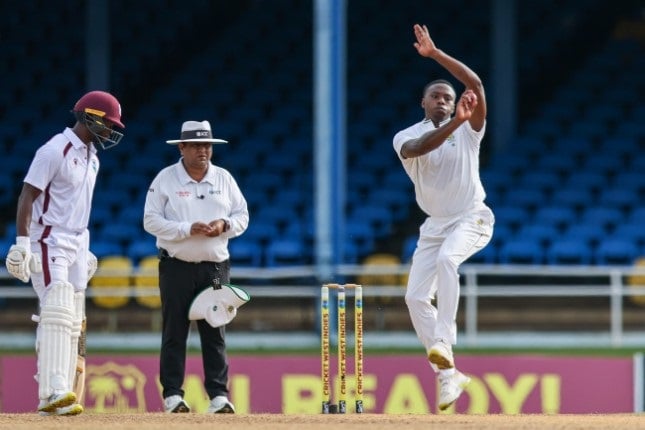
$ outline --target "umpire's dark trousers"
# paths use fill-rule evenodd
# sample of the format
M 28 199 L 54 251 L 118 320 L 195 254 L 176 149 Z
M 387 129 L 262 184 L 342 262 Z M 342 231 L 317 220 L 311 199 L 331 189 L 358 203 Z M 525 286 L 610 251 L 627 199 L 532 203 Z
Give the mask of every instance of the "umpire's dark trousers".
M 159 284 L 162 309 L 162 340 L 160 358 L 160 381 L 163 388 L 163 398 L 173 395 L 184 396 L 183 386 L 185 375 L 186 352 L 190 323 L 188 316 L 190 306 L 194 298 L 206 287 L 212 286 L 215 280 L 227 284 L 230 280 L 230 259 L 220 263 L 209 262 L 193 263 L 169 257 L 162 251 L 159 264 Z M 225 325 L 215 329 L 202 319 L 196 322 L 200 337 L 204 375 L 204 387 L 210 398 L 220 395 L 228 396 L 228 364 L 225 343 Z

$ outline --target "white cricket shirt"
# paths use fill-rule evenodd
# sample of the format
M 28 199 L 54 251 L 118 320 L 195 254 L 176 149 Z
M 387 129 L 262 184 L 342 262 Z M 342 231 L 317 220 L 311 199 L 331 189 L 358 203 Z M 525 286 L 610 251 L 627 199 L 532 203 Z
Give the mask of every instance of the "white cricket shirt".
M 188 175 L 180 159 L 178 163 L 162 169 L 152 182 L 147 194 L 144 211 L 144 229 L 157 238 L 157 247 L 167 250 L 170 256 L 184 261 L 193 262 L 209 261 L 221 262 L 229 259 L 228 244 L 229 238 L 238 236 L 246 230 L 249 220 L 247 203 L 235 180 L 227 170 L 209 163 L 208 172 L 201 182 L 197 182 Z M 193 222 L 208 222 L 224 218 L 229 224 L 231 229 L 214 238 L 201 235 L 190 236 L 190 228 Z
M 485 124 L 480 131 L 473 130 L 468 121 L 459 126 L 437 149 L 418 157 L 404 159 L 401 155 L 401 148 L 406 141 L 418 138 L 424 134 L 436 128 L 431 120 L 424 120 L 398 132 L 393 139 L 393 147 L 414 185 L 417 204 L 428 215 L 433 217 L 448 218 L 458 215 L 482 204 L 486 196 L 479 175 L 479 156 L 480 144 L 485 132 Z
M 43 191 L 33 203 L 32 212 L 32 221 L 45 226 L 53 226 L 68 231 L 79 233 L 85 230 L 88 226 L 91 209 L 91 202 L 99 166 L 96 148 L 92 145 L 88 148 L 69 127 L 62 132 L 56 135 L 37 150 L 24 180 L 27 183 Z

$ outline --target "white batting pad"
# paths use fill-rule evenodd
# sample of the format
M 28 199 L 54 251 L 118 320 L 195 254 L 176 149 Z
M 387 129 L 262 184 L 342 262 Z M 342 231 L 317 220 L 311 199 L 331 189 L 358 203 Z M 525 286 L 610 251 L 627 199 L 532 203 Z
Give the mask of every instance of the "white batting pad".
M 189 319 L 194 320 L 205 319 L 212 327 L 219 327 L 228 323 L 236 316 L 238 308 L 250 300 L 249 294 L 240 288 L 229 284 L 224 284 L 218 289 L 208 287 L 199 294 L 193 301 L 189 310 Z
M 75 313 L 74 288 L 70 283 L 58 282 L 51 285 L 41 304 L 38 340 L 39 345 L 38 364 L 39 399 L 46 399 L 56 392 L 71 391 L 70 381 L 71 339 Z
M 80 338 L 84 316 L 85 295 L 84 292 L 76 292 L 74 295 L 74 313 L 71 330 L 70 366 L 69 375 L 69 387 L 73 387 L 76 375 L 79 338 Z

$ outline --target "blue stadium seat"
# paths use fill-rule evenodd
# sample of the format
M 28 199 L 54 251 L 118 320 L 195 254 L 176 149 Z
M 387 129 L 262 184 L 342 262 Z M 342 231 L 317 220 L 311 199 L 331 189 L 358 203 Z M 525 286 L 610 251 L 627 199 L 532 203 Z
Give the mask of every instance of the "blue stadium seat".
M 518 239 L 507 242 L 503 245 L 499 251 L 498 256 L 500 263 L 507 264 L 542 264 L 544 259 L 544 253 L 542 247 L 539 242 L 529 240 Z
M 593 151 L 593 145 L 591 140 L 583 137 L 573 136 L 563 136 L 556 139 L 553 144 L 554 149 L 558 156 L 566 158 L 579 158 L 585 156 Z
M 306 253 L 306 249 L 302 241 L 287 239 L 278 239 L 269 243 L 265 248 L 266 266 L 269 267 L 274 267 L 298 265 L 303 265 L 308 263 L 308 254 Z
M 609 188 L 600 193 L 598 199 L 598 203 L 603 206 L 617 208 L 624 211 L 628 211 L 633 206 L 637 205 L 641 200 L 637 191 L 632 189 L 624 188 Z
M 262 244 L 258 241 L 245 239 L 243 237 L 235 238 L 229 241 L 229 250 L 231 262 L 236 267 L 240 266 L 261 267 L 262 263 Z
M 505 225 L 508 229 L 514 230 L 518 228 L 522 225 L 530 222 L 530 214 L 527 209 L 512 205 L 510 206 L 503 206 L 494 208 L 495 222 L 496 222 L 495 229 L 500 225 Z
M 122 256 L 125 254 L 122 246 L 117 243 L 110 241 L 97 240 L 90 243 L 90 251 L 99 259 L 108 256 Z
M 609 154 L 603 153 L 595 153 L 593 156 L 589 156 L 582 167 L 586 170 L 599 173 L 607 176 L 608 179 L 611 174 L 612 175 L 624 169 L 624 163 L 620 157 L 613 157 Z
M 645 246 L 645 221 L 641 220 L 641 222 L 636 222 L 622 223 L 618 224 L 612 232 L 611 237 L 613 238 L 620 239 L 631 240 L 637 243 L 639 247 Z
M 514 180 L 512 175 L 504 172 L 500 172 L 488 169 L 485 169 L 480 174 L 480 178 L 485 189 L 487 193 L 503 193 L 514 184 Z
M 356 247 L 359 254 L 364 255 L 373 251 L 375 237 L 374 228 L 368 223 L 353 219 L 351 220 L 347 220 L 345 224 L 345 235 L 348 241 L 351 241 Z
M 576 164 L 576 160 L 569 156 L 563 156 L 562 154 L 554 153 L 548 153 L 541 156 L 537 164 L 538 172 L 553 172 L 559 175 L 567 173 L 575 169 Z
M 546 193 L 536 188 L 514 188 L 507 192 L 504 197 L 505 206 L 517 205 L 525 208 L 530 211 L 535 209 L 540 206 L 545 204 L 546 200 Z
M 604 226 L 596 223 L 578 223 L 570 226 L 563 235 L 564 240 L 582 242 L 588 246 L 594 246 L 607 235 L 607 231 Z
M 538 241 L 542 246 L 546 246 L 559 237 L 558 229 L 552 225 L 546 224 L 528 224 L 521 227 L 515 236 L 515 239 L 519 240 Z
M 552 225 L 560 229 L 566 228 L 577 221 L 577 216 L 575 210 L 569 207 L 553 206 L 545 206 L 538 209 L 535 214 L 533 219 L 535 223 L 544 223 Z
M 594 203 L 594 196 L 592 190 L 585 188 L 576 188 L 566 187 L 554 191 L 550 199 L 551 204 L 571 207 L 577 210 L 579 210 Z
M 413 196 L 398 189 L 384 189 L 379 187 L 372 190 L 372 191 L 367 198 L 367 204 L 372 205 L 380 205 L 388 208 L 391 212 L 393 220 L 404 220 L 408 215 L 411 204 L 415 204 Z
M 393 216 L 391 212 L 388 208 L 378 205 L 371 204 L 356 207 L 351 216 L 350 220 L 356 222 L 368 223 L 372 227 L 375 237 L 383 237 L 390 234 L 393 221 Z
M 599 206 L 593 206 L 588 208 L 582 213 L 580 221 L 583 223 L 599 225 L 606 229 L 610 229 L 613 228 L 624 220 L 623 214 L 619 209 Z
M 631 265 L 640 255 L 640 250 L 634 240 L 607 238 L 599 243 L 596 249 L 595 258 L 597 264 L 604 265 Z
M 156 255 L 158 254 L 158 250 L 156 246 L 156 238 L 150 235 L 146 235 L 140 238 L 132 240 L 126 247 L 126 256 L 128 257 L 136 264 L 141 260 L 146 257 Z
M 629 214 L 626 221 L 629 223 L 638 223 L 643 224 L 643 220 L 645 220 L 645 206 L 640 205 L 636 207 L 633 207 L 629 213 Z
M 564 182 L 564 187 L 575 189 L 587 189 L 593 192 L 597 192 L 607 185 L 607 176 L 601 173 L 576 170 L 572 172 Z
M 271 241 L 280 237 L 280 231 L 278 227 L 275 223 L 266 220 L 254 219 L 254 217 L 249 223 L 247 230 L 239 237 L 252 241 L 256 240 L 264 245 Z
M 645 163 L 642 170 L 636 169 L 617 173 L 611 180 L 611 184 L 612 188 L 626 190 L 637 193 L 645 193 L 645 174 L 643 170 L 645 167 Z
M 562 179 L 558 174 L 553 171 L 537 170 L 529 171 L 523 174 L 520 180 L 520 184 L 522 188 L 536 188 L 546 192 L 549 192 L 562 186 Z
M 590 245 L 582 240 L 569 239 L 565 238 L 553 242 L 547 252 L 547 262 L 550 264 L 570 264 L 579 265 L 577 264 L 587 265 L 592 263 L 593 255 L 592 249 Z
M 280 206 L 266 205 L 258 210 L 255 215 L 255 219 L 258 220 L 276 225 L 281 231 L 285 230 L 291 222 L 299 220 L 299 216 L 295 208 L 285 207 Z

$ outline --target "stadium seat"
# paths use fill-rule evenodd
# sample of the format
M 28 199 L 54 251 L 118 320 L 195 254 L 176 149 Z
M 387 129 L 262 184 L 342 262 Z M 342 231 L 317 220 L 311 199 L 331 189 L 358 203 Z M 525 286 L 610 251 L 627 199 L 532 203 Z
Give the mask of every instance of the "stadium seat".
M 600 225 L 606 229 L 611 229 L 613 228 L 624 220 L 623 214 L 619 209 L 607 207 L 594 206 L 588 208 L 582 213 L 580 221 L 583 223 Z
M 608 188 L 601 193 L 598 198 L 598 203 L 603 206 L 610 207 L 614 207 L 624 211 L 630 210 L 632 206 L 638 204 L 641 200 L 638 193 L 635 189 L 623 188 Z
M 92 240 L 90 244 L 90 250 L 99 260 L 106 257 L 113 256 L 123 256 L 124 254 L 122 246 L 117 243 L 111 241 L 105 240 Z
M 109 309 L 115 309 L 125 306 L 130 300 L 130 296 L 129 291 L 133 269 L 133 263 L 128 257 L 120 256 L 108 256 L 99 258 L 97 272 L 90 281 L 90 290 L 92 294 L 92 302 L 98 306 Z M 116 289 L 116 292 L 111 292 L 110 295 L 101 295 L 101 290 L 106 289 Z
M 372 228 L 376 238 L 387 236 L 390 234 L 393 220 L 393 216 L 390 210 L 385 207 L 373 204 L 358 206 L 352 213 L 350 220 L 353 222 L 357 222 L 368 223 Z
M 545 206 L 538 209 L 535 214 L 533 220 L 536 223 L 544 223 L 552 225 L 560 229 L 564 229 L 577 221 L 577 216 L 575 210 L 569 207 L 553 206 Z
M 265 250 L 266 262 L 266 267 L 276 267 L 302 265 L 307 264 L 308 261 L 306 251 L 302 241 L 286 239 L 278 239 L 271 242 L 267 245 Z
M 554 191 L 550 201 L 553 205 L 570 207 L 577 211 L 578 211 L 594 203 L 594 195 L 590 188 L 577 188 L 565 187 Z
M 156 258 L 158 251 L 156 244 L 156 238 L 149 235 L 147 235 L 141 238 L 134 238 L 126 248 L 126 255 L 132 260 L 134 264 L 138 264 L 140 260 L 148 256 L 153 256 Z
M 280 232 L 278 226 L 273 222 L 266 220 L 256 219 L 255 216 L 251 222 L 250 220 L 247 230 L 240 236 L 246 239 L 259 241 L 262 245 L 266 245 L 270 241 L 276 239 L 280 236 Z
M 573 171 L 564 183 L 564 187 L 571 189 L 587 189 L 593 192 L 597 192 L 607 185 L 607 177 L 599 172 Z
M 544 254 L 542 247 L 539 242 L 521 239 L 517 240 L 512 240 L 504 244 L 499 251 L 498 256 L 501 263 L 506 264 L 543 264 Z
M 368 223 L 352 220 L 348 220 L 345 224 L 345 237 L 349 240 L 356 246 L 359 254 L 364 255 L 372 252 L 374 244 L 374 230 Z
M 528 171 L 521 176 L 520 183 L 522 188 L 536 188 L 546 192 L 550 192 L 555 189 L 557 189 L 562 186 L 562 181 L 559 175 L 552 171 L 546 171 L 539 169 L 534 171 Z
M 135 301 L 142 306 L 152 309 L 159 309 L 161 305 L 158 288 L 159 283 L 158 274 L 158 267 L 159 261 L 157 256 L 149 256 L 142 259 L 134 271 L 133 277 L 136 294 Z M 150 294 L 154 292 L 156 294 Z
M 645 219 L 645 206 L 640 206 L 636 207 L 633 207 L 629 213 L 629 214 L 626 221 L 629 223 L 640 223 L 642 224 Z
M 612 232 L 611 237 L 619 239 L 623 239 L 630 240 L 634 241 L 641 247 L 645 246 L 645 221 L 642 220 L 641 222 L 633 222 L 621 223 L 616 226 Z
M 542 190 L 535 188 L 516 188 L 508 191 L 504 197 L 504 202 L 506 206 L 517 205 L 531 211 L 544 204 L 546 200 L 546 195 Z
M 600 173 L 604 175 L 608 178 L 612 175 L 620 171 L 625 167 L 620 157 L 613 157 L 603 153 L 597 153 L 592 156 L 588 157 L 583 167 L 585 170 Z
M 246 239 L 242 235 L 241 237 L 230 240 L 228 245 L 232 265 L 236 267 L 242 266 L 261 267 L 262 263 L 262 244 L 258 241 Z
M 549 224 L 528 224 L 521 227 L 516 235 L 516 239 L 521 240 L 537 241 L 543 246 L 547 246 L 559 236 L 557 228 Z
M 496 225 L 504 225 L 508 228 L 513 231 L 517 229 L 522 225 L 528 223 L 530 220 L 530 212 L 524 208 L 511 205 L 502 206 L 494 208 L 494 212 Z
M 553 242 L 548 249 L 547 254 L 547 262 L 550 264 L 563 264 L 586 265 L 591 264 L 593 257 L 591 246 L 582 240 L 568 239 L 564 238 Z
M 565 174 L 571 171 L 575 168 L 576 164 L 576 160 L 572 158 L 556 153 L 547 153 L 542 156 L 538 162 L 537 169 L 538 172 L 553 172 L 557 174 Z
M 568 241 L 575 241 L 585 243 L 589 248 L 594 246 L 607 235 L 607 231 L 602 225 L 593 223 L 580 223 L 571 225 L 564 233 L 562 238 Z
M 607 238 L 598 244 L 595 255 L 596 263 L 602 265 L 632 265 L 640 254 L 640 250 L 634 240 Z

